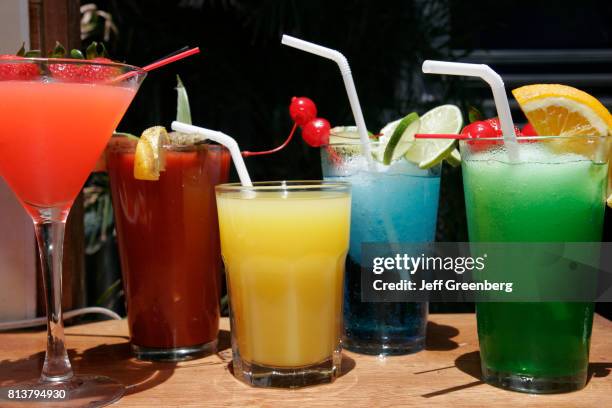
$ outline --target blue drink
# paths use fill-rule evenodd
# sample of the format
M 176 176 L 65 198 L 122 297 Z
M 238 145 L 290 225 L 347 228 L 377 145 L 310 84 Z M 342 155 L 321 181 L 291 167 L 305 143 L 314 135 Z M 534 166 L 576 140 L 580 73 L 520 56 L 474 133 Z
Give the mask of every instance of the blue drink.
M 361 243 L 386 242 L 429 242 L 434 241 L 440 182 L 440 165 L 425 171 L 401 158 L 388 167 L 376 162 L 374 169 L 369 169 L 358 145 L 333 145 L 321 148 L 324 179 L 348 181 L 352 186 L 352 196 L 350 246 L 345 275 L 344 316 L 344 348 L 366 354 L 383 354 L 390 355 L 416 352 L 424 348 L 428 308 L 427 303 L 361 302 Z

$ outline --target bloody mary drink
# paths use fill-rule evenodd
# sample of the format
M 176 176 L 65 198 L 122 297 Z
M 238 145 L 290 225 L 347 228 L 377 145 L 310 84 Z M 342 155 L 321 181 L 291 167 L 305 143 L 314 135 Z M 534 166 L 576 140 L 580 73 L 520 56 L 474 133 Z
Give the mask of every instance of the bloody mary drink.
M 126 297 L 132 347 L 138 358 L 157 360 L 179 360 L 194 357 L 214 351 L 218 335 L 221 259 L 220 255 L 218 224 L 214 185 L 227 181 L 230 161 L 229 151 L 219 145 L 165 146 L 165 170 L 156 181 L 134 179 L 135 141 L 125 138 L 115 138 L 109 146 L 107 155 Z

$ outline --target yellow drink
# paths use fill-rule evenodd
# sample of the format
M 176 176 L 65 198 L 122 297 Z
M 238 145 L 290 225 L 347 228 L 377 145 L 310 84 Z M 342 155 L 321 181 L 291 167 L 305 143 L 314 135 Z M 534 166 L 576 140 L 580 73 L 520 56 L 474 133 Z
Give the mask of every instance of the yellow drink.
M 344 267 L 349 241 L 350 209 L 350 191 L 347 185 L 340 183 L 317 183 L 307 188 L 298 189 L 294 183 L 285 188 L 276 185 L 272 191 L 264 186 L 257 186 L 249 191 L 226 190 L 225 185 L 217 188 L 217 199 L 222 253 L 225 264 L 232 320 L 232 334 L 239 358 L 244 362 L 268 367 L 291 368 L 311 366 L 328 360 L 340 351 Z

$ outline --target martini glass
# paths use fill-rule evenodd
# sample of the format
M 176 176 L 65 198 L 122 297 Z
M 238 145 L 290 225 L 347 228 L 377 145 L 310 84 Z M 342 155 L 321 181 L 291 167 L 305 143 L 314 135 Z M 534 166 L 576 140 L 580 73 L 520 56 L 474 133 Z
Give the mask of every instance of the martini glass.
M 40 256 L 47 314 L 47 349 L 41 376 L 38 381 L 16 384 L 0 388 L 0 405 L 5 406 L 18 402 L 45 402 L 64 407 L 88 406 L 94 407 L 107 405 L 119 399 L 126 389 L 121 383 L 103 376 L 74 374 L 66 351 L 62 315 L 62 258 L 65 223 L 72 204 L 112 134 L 134 97 L 146 73 L 139 68 L 122 64 L 77 60 L 27 58 L 0 60 L 0 126 L 0 174 L 11 188 L 33 220 Z

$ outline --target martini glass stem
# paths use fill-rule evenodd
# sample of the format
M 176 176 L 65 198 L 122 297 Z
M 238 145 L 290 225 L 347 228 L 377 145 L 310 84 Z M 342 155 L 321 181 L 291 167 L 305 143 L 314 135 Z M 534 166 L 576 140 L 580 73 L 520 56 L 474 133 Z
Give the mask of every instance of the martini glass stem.
M 63 246 L 65 226 L 65 216 L 58 220 L 50 219 L 34 220 L 35 232 L 40 255 L 47 315 L 47 350 L 41 376 L 41 382 L 53 382 L 67 380 L 73 376 L 72 368 L 66 351 L 62 311 L 62 268 Z

